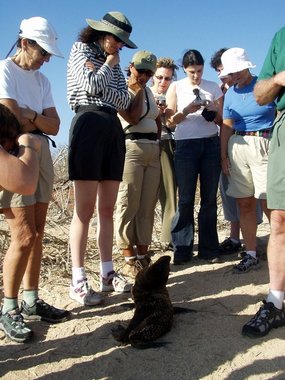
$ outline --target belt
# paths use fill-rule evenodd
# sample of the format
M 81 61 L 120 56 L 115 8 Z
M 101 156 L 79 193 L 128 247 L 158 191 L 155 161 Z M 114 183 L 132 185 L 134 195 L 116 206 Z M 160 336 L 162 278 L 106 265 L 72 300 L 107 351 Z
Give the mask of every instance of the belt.
M 155 141 L 159 138 L 158 137 L 157 133 L 146 133 L 132 132 L 134 133 L 129 133 L 125 134 L 125 139 L 136 140 L 142 139 L 146 139 L 150 140 Z
M 254 136 L 267 138 L 271 138 L 273 129 L 269 129 L 254 131 L 235 131 L 235 135 L 248 136 Z
M 82 112 L 95 111 L 99 111 L 114 115 L 117 115 L 117 111 L 114 108 L 106 106 L 100 106 L 93 104 L 89 104 L 91 105 L 80 105 L 75 107 L 75 113 Z

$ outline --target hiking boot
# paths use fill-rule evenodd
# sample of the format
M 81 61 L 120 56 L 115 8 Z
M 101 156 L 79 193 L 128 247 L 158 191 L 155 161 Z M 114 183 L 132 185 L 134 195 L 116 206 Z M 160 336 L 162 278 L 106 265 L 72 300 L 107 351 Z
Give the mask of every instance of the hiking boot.
M 37 299 L 32 306 L 28 305 L 25 301 L 22 301 L 21 306 L 21 313 L 26 320 L 40 320 L 52 323 L 57 323 L 66 321 L 70 316 L 70 312 L 66 310 L 56 308 L 48 304 L 41 299 Z
M 247 254 L 246 251 L 241 251 L 243 252 L 239 252 L 237 256 L 238 256 L 239 259 L 243 259 Z
M 229 237 L 219 244 L 219 247 L 220 255 L 225 255 L 234 253 L 238 252 L 241 248 L 241 243 L 239 242 L 235 242 Z
M 85 280 L 81 281 L 75 286 L 70 285 L 69 295 L 71 299 L 72 299 L 81 304 L 85 306 L 93 306 L 98 305 L 102 303 L 104 299 L 101 295 L 95 292 L 89 285 L 87 281 L 88 280 Z
M 126 292 L 130 292 L 132 287 L 132 284 L 128 283 L 124 276 L 120 275 L 114 271 L 110 271 L 112 272 L 109 272 L 107 278 L 103 278 L 101 275 L 100 282 L 100 291 L 103 292 L 109 292 L 113 291 L 122 293 Z
M 133 260 L 135 261 L 131 261 L 125 262 L 124 266 L 120 270 L 120 272 L 122 275 L 132 279 L 135 279 L 138 272 L 142 270 L 144 268 L 141 262 L 137 260 Z
M 272 328 L 280 327 L 285 325 L 285 318 L 284 305 L 281 310 L 276 308 L 272 302 L 263 301 L 263 304 L 253 318 L 252 318 L 243 326 L 242 330 L 242 334 L 252 338 L 256 338 L 261 337 L 267 335 Z
M 239 264 L 238 264 L 233 267 L 233 272 L 236 273 L 245 273 L 252 269 L 257 269 L 259 264 L 259 259 L 252 256 L 248 254 L 246 254 Z
M 29 326 L 23 321 L 23 317 L 20 312 L 19 307 L 0 315 L 0 329 L 4 331 L 5 335 L 14 341 L 21 343 L 28 341 L 32 338 L 33 332 Z

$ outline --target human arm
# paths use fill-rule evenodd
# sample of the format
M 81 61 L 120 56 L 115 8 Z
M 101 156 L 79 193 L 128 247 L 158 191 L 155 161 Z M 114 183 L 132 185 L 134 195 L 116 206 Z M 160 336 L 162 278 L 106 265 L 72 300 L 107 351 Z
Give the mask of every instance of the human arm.
M 4 105 L 10 109 L 15 115 L 19 121 L 23 128 L 23 132 L 31 132 L 37 129 L 48 135 L 57 135 L 59 130 L 60 120 L 55 107 L 51 107 L 43 110 L 42 114 L 38 113 L 34 110 L 27 108 L 19 107 L 17 101 L 13 99 L 0 99 L 0 103 Z
M 229 171 L 230 163 L 228 157 L 228 143 L 229 139 L 233 133 L 234 131 L 233 132 L 234 121 L 231 119 L 224 119 L 220 130 L 221 153 L 221 162 L 222 170 L 225 175 L 229 175 Z
M 129 90 L 132 95 L 131 101 L 127 109 L 123 110 L 119 110 L 119 113 L 129 124 L 134 125 L 138 124 L 139 121 L 142 114 L 143 107 L 143 103 L 145 99 L 145 90 L 140 84 L 137 80 L 135 76 L 131 74 L 129 79 L 128 82 L 128 86 Z
M 277 74 L 273 76 L 270 78 L 261 80 L 257 82 L 254 88 L 254 93 L 256 100 L 259 105 L 264 105 L 274 101 L 278 96 L 283 86 L 284 88 L 285 86 L 285 71 L 282 71 Z
M 3 146 L 0 146 L 0 160 L 1 164 L 0 177 L 0 186 L 9 191 L 25 195 L 29 195 L 35 192 L 37 185 L 39 173 L 39 164 L 38 153 L 41 148 L 41 143 L 38 137 L 30 134 L 23 134 L 18 137 L 19 150 L 18 157 L 16 157 L 8 153 Z

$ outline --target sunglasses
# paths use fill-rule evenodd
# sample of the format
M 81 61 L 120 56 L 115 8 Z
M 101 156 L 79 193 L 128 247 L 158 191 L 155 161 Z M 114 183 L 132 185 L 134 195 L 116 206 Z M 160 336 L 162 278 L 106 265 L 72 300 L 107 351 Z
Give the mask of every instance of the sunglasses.
M 112 34 L 113 38 L 117 43 L 121 43 L 122 45 L 126 45 L 125 44 L 121 39 L 116 36 Z
M 144 74 L 148 77 L 150 77 L 154 75 L 154 73 L 150 70 L 141 69 L 137 69 L 135 70 L 139 73 L 138 74 L 142 75 Z
M 28 38 L 28 42 L 31 46 L 35 47 L 33 46 L 37 46 L 37 48 L 40 53 L 43 57 L 51 56 L 51 54 L 44 49 L 39 45 L 38 45 L 36 41 L 32 40 L 29 40 Z
M 160 81 L 162 81 L 164 79 L 166 81 L 171 81 L 172 79 L 172 77 L 157 76 L 155 76 L 156 79 Z

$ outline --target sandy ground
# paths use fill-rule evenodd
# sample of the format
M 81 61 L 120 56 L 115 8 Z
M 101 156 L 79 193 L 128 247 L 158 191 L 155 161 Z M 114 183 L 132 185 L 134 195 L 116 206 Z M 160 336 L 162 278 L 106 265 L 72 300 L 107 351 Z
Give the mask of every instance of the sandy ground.
M 159 341 L 166 343 L 163 347 L 138 350 L 130 346 L 118 347 L 110 332 L 116 321 L 127 321 L 132 315 L 132 311 L 124 309 L 120 304 L 130 301 L 128 295 L 110 294 L 102 307 L 82 308 L 68 298 L 68 280 L 65 285 L 59 284 L 57 278 L 52 278 L 41 284 L 41 296 L 47 301 L 57 306 L 68 308 L 72 313 L 72 319 L 64 323 L 56 325 L 49 325 L 43 322 L 32 322 L 35 336 L 31 343 L 19 344 L 8 341 L 0 331 L 0 379 L 85 379 L 125 379 L 220 379 L 285 379 L 285 328 L 276 329 L 262 339 L 249 339 L 241 335 L 241 327 L 257 310 L 268 289 L 268 276 L 267 261 L 262 257 L 260 269 L 241 275 L 232 274 L 231 269 L 237 258 L 237 254 L 225 256 L 222 264 L 207 264 L 195 258 L 191 264 L 183 266 L 172 266 L 168 285 L 169 293 L 174 304 L 196 309 L 196 313 L 176 315 L 173 329 Z M 258 232 L 260 245 L 264 247 L 269 229 L 267 225 L 261 225 Z M 224 239 L 224 233 L 220 232 L 220 240 Z M 157 258 L 163 253 L 156 253 L 153 259 Z

